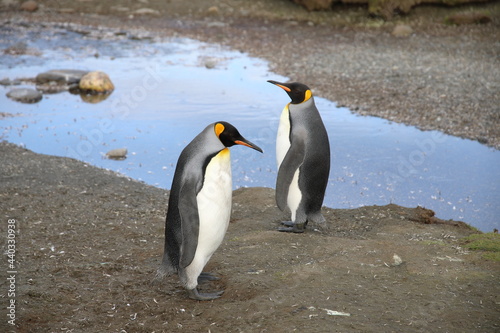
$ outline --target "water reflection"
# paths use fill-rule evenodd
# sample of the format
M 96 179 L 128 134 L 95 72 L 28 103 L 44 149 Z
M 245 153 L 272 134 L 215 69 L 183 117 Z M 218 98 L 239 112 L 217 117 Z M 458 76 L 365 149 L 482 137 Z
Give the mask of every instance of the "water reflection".
M 162 188 L 170 187 L 177 159 L 184 146 L 209 123 L 223 119 L 235 125 L 246 138 L 263 148 L 265 154 L 254 154 L 245 149 L 232 148 L 234 186 L 261 186 L 274 187 L 276 177 L 275 154 L 275 139 L 280 113 L 289 98 L 268 85 L 268 78 L 284 82 L 288 79 L 269 73 L 266 63 L 240 53 L 186 39 L 177 39 L 167 43 L 120 40 L 105 42 L 79 38 L 70 33 L 57 34 L 38 42 L 35 34 L 27 39 L 28 43 L 42 52 L 42 56 L 3 56 L 0 78 L 33 77 L 46 70 L 64 68 L 105 71 L 116 85 L 112 95 L 98 103 L 87 103 L 78 96 L 66 93 L 46 95 L 40 103 L 30 105 L 13 102 L 5 97 L 8 88 L 0 87 L 0 111 L 23 115 L 0 120 L 2 137 L 40 153 L 76 158 L 100 167 L 111 169 Z M 445 135 L 439 132 L 423 132 L 413 127 L 391 123 L 379 118 L 357 116 L 327 100 L 315 98 L 329 133 L 332 151 L 332 166 L 325 205 L 336 208 L 345 208 L 392 203 L 413 207 L 419 205 L 435 210 L 439 218 L 463 220 L 485 231 L 499 228 L 499 207 L 500 153 L 475 142 Z M 128 149 L 127 160 L 117 161 L 104 158 L 106 151 L 123 147 Z

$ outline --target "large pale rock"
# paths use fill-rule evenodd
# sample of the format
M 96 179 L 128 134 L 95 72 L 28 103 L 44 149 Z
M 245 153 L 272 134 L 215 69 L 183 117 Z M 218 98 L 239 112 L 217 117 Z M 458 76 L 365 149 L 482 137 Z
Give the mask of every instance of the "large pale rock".
M 103 72 L 99 71 L 93 71 L 95 72 L 90 72 L 83 76 L 80 81 L 79 85 L 79 89 L 84 92 L 91 93 L 110 93 L 114 90 L 114 86 L 111 80 L 107 74 Z

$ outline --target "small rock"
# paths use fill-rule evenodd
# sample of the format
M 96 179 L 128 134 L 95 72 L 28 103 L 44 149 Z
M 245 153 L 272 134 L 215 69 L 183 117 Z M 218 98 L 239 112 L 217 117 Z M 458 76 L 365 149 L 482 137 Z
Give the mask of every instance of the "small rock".
M 491 22 L 491 16 L 487 14 L 481 13 L 470 12 L 468 13 L 461 13 L 455 14 L 450 16 L 445 19 L 445 23 L 448 24 L 460 25 L 469 24 L 486 24 Z
M 132 14 L 139 15 L 149 15 L 160 16 L 160 12 L 157 10 L 152 9 L 148 8 L 142 8 L 137 10 L 133 12 L 132 13 Z
M 26 1 L 21 4 L 20 9 L 25 11 L 32 12 L 36 11 L 38 9 L 38 5 L 37 2 L 30 0 L 31 1 Z
M 72 14 L 76 12 L 76 10 L 72 8 L 59 8 L 58 11 L 59 13 L 64 14 Z
M 215 68 L 217 64 L 217 60 L 212 58 L 210 58 L 205 60 L 205 66 L 207 69 L 211 69 Z
M 108 75 L 106 73 L 99 71 L 94 71 L 88 73 L 81 78 L 79 85 L 80 90 L 84 92 L 91 93 L 110 93 L 114 90 L 114 86 Z
M 85 74 L 89 73 L 88 71 L 78 70 L 51 70 L 46 72 L 41 73 L 36 76 L 36 84 L 45 84 L 50 82 L 54 82 L 58 84 L 64 84 L 71 85 L 69 84 L 79 83 L 81 79 Z
M 206 25 L 207 28 L 222 28 L 227 26 L 227 24 L 223 22 L 208 22 Z
M 393 256 L 393 266 L 398 266 L 402 264 L 403 262 L 403 261 L 399 255 L 395 254 Z
M 401 24 L 395 26 L 392 32 L 392 35 L 396 37 L 406 37 L 410 36 L 413 32 L 413 30 L 410 26 Z
M 0 6 L 4 8 L 14 9 L 19 7 L 19 4 L 17 0 L 1 0 L 0 2 Z
M 16 85 L 20 85 L 21 83 L 21 81 L 17 79 L 12 80 L 8 78 L 5 78 L 0 80 L 0 85 L 7 86 Z
M 335 1 L 331 0 L 294 0 L 292 1 L 306 8 L 309 11 L 327 10 L 331 8 L 332 4 Z
M 127 151 L 128 152 L 126 148 L 116 148 L 118 149 L 114 149 L 107 152 L 106 155 L 109 159 L 112 159 L 121 160 L 126 158 Z
M 209 8 L 208 7 L 207 14 L 210 15 L 215 15 L 213 16 L 219 15 L 220 12 L 217 6 L 213 6 Z
M 42 99 L 43 95 L 38 91 L 34 89 L 28 88 L 19 88 L 9 91 L 6 95 L 6 96 L 18 102 L 25 103 L 36 103 L 40 101 Z

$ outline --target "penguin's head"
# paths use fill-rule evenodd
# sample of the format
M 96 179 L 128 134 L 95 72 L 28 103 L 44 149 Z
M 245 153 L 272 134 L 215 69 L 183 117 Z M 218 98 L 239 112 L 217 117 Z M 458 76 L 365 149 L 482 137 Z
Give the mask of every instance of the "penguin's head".
M 266 81 L 271 83 L 285 90 L 290 97 L 292 104 L 299 104 L 304 102 L 308 100 L 312 97 L 312 93 L 308 86 L 304 84 L 298 82 L 286 83 L 282 83 L 271 80 Z
M 263 152 L 261 148 L 249 141 L 244 138 L 234 126 L 224 121 L 221 121 L 214 124 L 214 130 L 216 135 L 225 147 L 230 147 L 234 145 L 241 145 L 249 147 L 254 149 L 262 153 Z

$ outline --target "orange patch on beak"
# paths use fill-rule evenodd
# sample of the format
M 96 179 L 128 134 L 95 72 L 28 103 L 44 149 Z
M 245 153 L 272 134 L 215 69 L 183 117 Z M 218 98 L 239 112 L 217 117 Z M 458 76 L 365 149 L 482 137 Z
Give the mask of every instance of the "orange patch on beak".
M 276 84 L 277 86 L 283 89 L 288 92 L 292 91 L 291 90 L 291 89 L 285 86 L 278 84 Z
M 240 140 L 235 140 L 234 143 L 239 145 L 243 145 L 256 150 L 262 153 L 263 152 L 262 149 L 254 144 L 245 142 Z
M 238 140 L 234 141 L 234 142 L 239 145 L 243 145 L 248 147 L 253 148 L 253 147 L 245 142 Z

